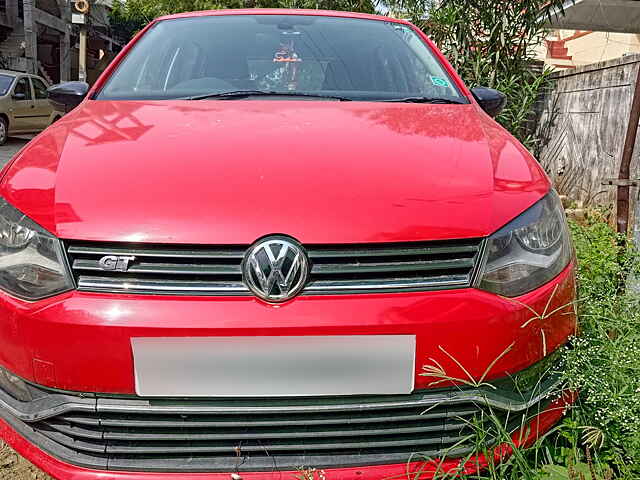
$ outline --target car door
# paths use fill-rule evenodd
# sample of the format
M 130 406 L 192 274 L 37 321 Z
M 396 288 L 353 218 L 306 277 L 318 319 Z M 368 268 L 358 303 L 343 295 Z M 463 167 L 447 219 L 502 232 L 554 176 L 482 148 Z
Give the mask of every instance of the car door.
M 34 94 L 34 102 L 35 106 L 33 114 L 34 115 L 32 120 L 35 129 L 42 130 L 46 128 L 50 123 L 52 117 L 53 109 L 48 99 L 46 83 L 39 77 L 31 77 Z
M 9 111 L 10 119 L 10 130 L 15 133 L 32 130 L 32 118 L 35 105 L 33 101 L 33 97 L 31 83 L 28 76 L 23 76 L 18 78 L 14 86 L 12 93 L 12 106 Z

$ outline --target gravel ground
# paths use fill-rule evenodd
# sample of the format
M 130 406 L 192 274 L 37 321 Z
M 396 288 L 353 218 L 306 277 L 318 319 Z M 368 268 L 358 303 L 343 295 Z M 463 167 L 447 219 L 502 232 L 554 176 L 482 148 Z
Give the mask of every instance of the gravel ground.
M 0 480 L 54 480 L 42 472 L 17 454 L 7 445 L 0 441 Z
M 54 480 L 39 470 L 17 454 L 7 445 L 0 440 L 0 480 Z M 4 166 L 18 150 L 27 143 L 30 137 L 22 137 L 20 138 L 9 138 L 6 145 L 0 147 L 0 167 Z

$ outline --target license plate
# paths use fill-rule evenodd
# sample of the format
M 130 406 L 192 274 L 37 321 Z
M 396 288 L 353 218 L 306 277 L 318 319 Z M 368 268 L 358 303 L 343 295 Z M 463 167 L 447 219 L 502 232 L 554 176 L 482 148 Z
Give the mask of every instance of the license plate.
M 141 396 L 214 397 L 269 397 L 380 394 L 408 394 L 414 389 L 415 361 L 415 335 L 355 335 L 351 336 L 277 336 L 245 337 L 137 338 L 131 339 L 135 366 L 136 393 Z

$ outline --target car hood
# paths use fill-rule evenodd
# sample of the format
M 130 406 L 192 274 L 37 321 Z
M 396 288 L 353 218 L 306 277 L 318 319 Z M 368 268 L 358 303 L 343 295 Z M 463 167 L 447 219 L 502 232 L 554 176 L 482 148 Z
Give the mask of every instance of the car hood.
M 87 101 L 31 142 L 5 171 L 0 190 L 5 199 L 59 238 L 110 241 L 210 244 L 248 244 L 268 234 L 287 234 L 304 243 L 390 242 L 479 237 L 492 233 L 541 198 L 549 189 L 549 181 L 535 160 L 508 134 L 474 105 L 435 105 L 375 102 L 206 100 L 202 101 Z

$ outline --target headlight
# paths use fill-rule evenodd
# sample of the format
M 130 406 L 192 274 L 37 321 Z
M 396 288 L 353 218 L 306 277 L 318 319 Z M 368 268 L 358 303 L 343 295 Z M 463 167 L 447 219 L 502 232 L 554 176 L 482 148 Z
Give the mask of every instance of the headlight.
M 563 270 L 571 259 L 572 249 L 564 211 L 556 192 L 552 192 L 488 239 L 485 255 L 486 262 L 476 285 L 478 288 L 509 297 L 515 297 L 535 289 L 551 280 Z
M 60 241 L 0 197 L 0 289 L 20 298 L 31 300 L 41 299 L 74 288 L 65 266 L 62 247 Z

